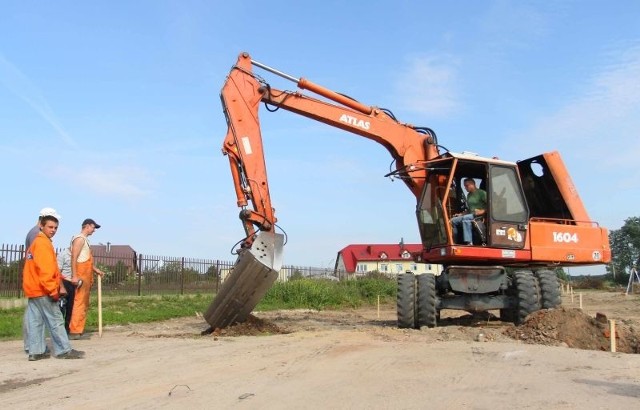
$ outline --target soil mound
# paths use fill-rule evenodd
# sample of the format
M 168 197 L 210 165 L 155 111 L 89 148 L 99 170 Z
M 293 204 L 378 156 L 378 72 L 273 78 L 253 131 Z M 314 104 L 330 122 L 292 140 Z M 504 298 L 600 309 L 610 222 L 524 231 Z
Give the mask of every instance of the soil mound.
M 579 309 L 558 308 L 549 310 L 541 310 L 530 314 L 522 325 L 506 329 L 503 333 L 517 340 L 532 344 L 555 345 L 565 345 L 569 347 L 587 350 L 595 350 L 610 351 L 610 335 L 609 324 L 606 316 L 598 314 L 597 319 L 589 316 Z M 624 321 L 616 321 L 617 351 L 627 353 L 640 353 L 640 338 L 633 326 L 626 325 Z
M 258 318 L 253 315 L 249 315 L 248 319 L 242 323 L 236 323 L 223 329 L 217 328 L 211 333 L 214 336 L 253 336 L 279 334 L 287 334 L 289 331 L 282 329 L 273 323 L 269 321 Z

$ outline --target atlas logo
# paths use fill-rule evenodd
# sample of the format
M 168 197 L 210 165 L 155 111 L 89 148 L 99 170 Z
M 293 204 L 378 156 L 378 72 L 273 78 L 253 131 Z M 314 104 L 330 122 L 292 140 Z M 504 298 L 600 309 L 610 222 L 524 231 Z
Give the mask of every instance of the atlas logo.
M 342 114 L 339 120 L 339 121 L 365 130 L 369 130 L 370 128 L 370 122 L 359 119 L 346 114 Z

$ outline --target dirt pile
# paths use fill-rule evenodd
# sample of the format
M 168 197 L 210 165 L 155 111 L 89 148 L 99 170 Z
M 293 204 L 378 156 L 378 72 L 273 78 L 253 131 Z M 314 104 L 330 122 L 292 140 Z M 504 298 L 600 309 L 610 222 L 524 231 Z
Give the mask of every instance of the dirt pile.
M 606 316 L 598 314 L 598 320 L 588 315 L 579 309 L 558 308 L 560 309 L 542 310 L 530 314 L 521 326 L 504 329 L 504 334 L 521 341 L 532 344 L 554 345 L 565 345 L 569 347 L 588 350 L 599 350 L 606 351 L 610 350 L 610 335 L 609 324 Z M 640 353 L 640 337 L 634 327 L 628 325 L 623 321 L 616 321 L 617 351 L 627 353 Z
M 253 315 L 249 315 L 248 319 L 242 323 L 237 323 L 223 329 L 217 328 L 210 334 L 214 336 L 256 336 L 261 335 L 284 334 L 290 333 L 288 330 L 282 329 L 272 322 L 258 318 Z

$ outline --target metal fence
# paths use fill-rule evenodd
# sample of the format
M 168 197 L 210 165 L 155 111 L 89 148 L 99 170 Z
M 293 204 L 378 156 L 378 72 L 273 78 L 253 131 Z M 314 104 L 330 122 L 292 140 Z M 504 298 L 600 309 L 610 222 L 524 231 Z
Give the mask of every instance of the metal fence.
M 188 293 L 215 293 L 230 272 L 235 262 L 222 260 L 159 256 L 143 254 L 110 252 L 94 257 L 94 263 L 106 273 L 102 281 L 102 289 L 104 294 L 119 295 L 183 294 Z M 22 273 L 24 250 L 24 245 L 0 244 L 0 297 L 22 297 Z M 293 276 L 314 277 L 333 277 L 334 273 L 332 269 L 298 266 L 283 266 L 279 273 L 278 281 L 286 281 Z

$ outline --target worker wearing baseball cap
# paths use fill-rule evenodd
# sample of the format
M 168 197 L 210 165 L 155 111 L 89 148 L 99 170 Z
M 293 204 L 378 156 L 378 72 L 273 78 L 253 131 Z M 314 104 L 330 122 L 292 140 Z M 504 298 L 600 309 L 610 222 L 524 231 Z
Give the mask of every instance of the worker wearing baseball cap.
M 76 289 L 74 301 L 74 305 L 69 326 L 69 339 L 76 340 L 83 338 L 87 312 L 89 307 L 89 299 L 91 287 L 93 280 L 93 273 L 103 276 L 105 273 L 95 266 L 93 262 L 93 257 L 88 239 L 100 226 L 94 219 L 88 218 L 82 222 L 82 228 L 80 233 L 74 236 L 71 241 L 71 268 L 72 280 L 82 280 L 84 284 Z

